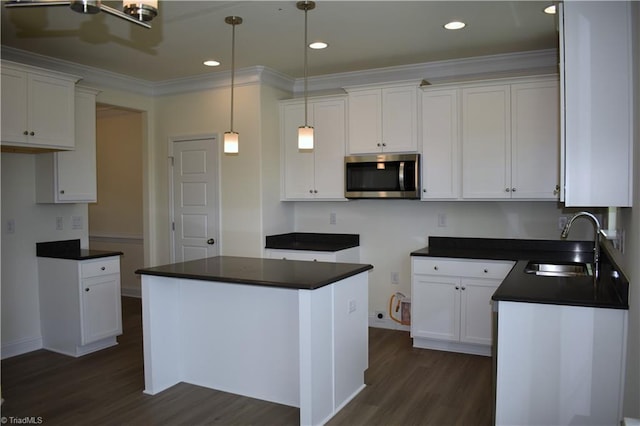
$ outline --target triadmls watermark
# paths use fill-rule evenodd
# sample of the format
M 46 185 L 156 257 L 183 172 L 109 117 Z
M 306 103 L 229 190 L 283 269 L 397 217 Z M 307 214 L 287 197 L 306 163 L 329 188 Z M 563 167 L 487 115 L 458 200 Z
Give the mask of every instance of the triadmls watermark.
M 35 425 L 39 425 L 44 423 L 44 419 L 40 416 L 25 416 L 21 417 L 11 416 L 2 416 L 0 419 L 0 424 L 8 424 Z

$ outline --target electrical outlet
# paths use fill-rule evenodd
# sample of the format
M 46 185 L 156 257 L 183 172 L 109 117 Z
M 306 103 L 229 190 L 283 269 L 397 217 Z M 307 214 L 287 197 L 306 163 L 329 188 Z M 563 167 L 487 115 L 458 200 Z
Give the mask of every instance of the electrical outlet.
M 439 213 L 437 217 L 438 222 L 437 226 L 440 227 L 446 227 L 447 225 L 447 217 L 445 213 Z
M 355 300 L 349 300 L 348 309 L 348 313 L 350 314 L 356 311 L 357 306 Z
M 374 320 L 377 321 L 384 321 L 386 318 L 385 312 L 383 311 L 375 311 L 374 316 Z
M 396 285 L 400 284 L 399 283 L 399 273 L 397 272 L 391 272 L 391 284 Z
M 83 229 L 83 220 L 82 216 L 72 216 L 72 229 L 76 230 L 80 230 Z
M 56 230 L 63 230 L 64 225 L 63 224 L 63 217 L 58 217 L 60 216 L 56 217 Z
M 331 212 L 329 216 L 329 224 L 332 225 L 336 225 L 337 221 L 336 213 L 335 212 Z
M 14 234 L 15 232 L 15 219 L 11 218 L 6 221 L 6 230 L 7 234 Z
M 562 215 L 558 217 L 558 228 L 559 230 L 563 230 L 567 223 L 569 219 L 568 216 Z

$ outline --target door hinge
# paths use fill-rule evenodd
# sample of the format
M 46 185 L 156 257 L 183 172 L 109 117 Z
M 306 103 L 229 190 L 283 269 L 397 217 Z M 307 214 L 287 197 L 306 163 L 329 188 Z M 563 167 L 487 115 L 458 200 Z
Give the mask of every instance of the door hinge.
M 175 232 L 175 222 L 172 222 L 171 227 L 173 232 L 174 230 Z

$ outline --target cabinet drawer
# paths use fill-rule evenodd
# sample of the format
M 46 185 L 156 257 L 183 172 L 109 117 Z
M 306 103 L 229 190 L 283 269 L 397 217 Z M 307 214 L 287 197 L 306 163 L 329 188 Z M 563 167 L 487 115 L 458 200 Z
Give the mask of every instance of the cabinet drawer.
M 412 274 L 419 274 L 464 277 L 470 277 L 496 279 L 504 279 L 513 267 L 514 262 L 510 261 L 480 260 L 457 259 L 445 258 L 418 258 L 414 257 L 412 260 Z
M 111 257 L 89 261 L 85 261 L 81 263 L 81 274 L 82 278 L 85 278 L 118 273 L 120 272 L 120 261 L 119 257 Z

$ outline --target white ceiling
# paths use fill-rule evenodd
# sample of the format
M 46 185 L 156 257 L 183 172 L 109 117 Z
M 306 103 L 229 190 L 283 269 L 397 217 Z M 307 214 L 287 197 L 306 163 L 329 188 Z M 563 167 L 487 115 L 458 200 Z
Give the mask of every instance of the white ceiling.
M 241 16 L 245 22 L 236 27 L 236 69 L 260 65 L 276 70 L 296 79 L 303 75 L 304 13 L 296 8 L 296 1 L 161 1 L 158 16 L 151 22 L 152 29 L 143 28 L 102 12 L 96 15 L 82 15 L 62 6 L 1 9 L 2 45 L 154 82 L 185 78 L 230 69 L 232 27 L 223 21 L 227 15 Z M 329 43 L 329 48 L 321 51 L 309 50 L 309 76 L 512 52 L 557 48 L 556 18 L 541 11 L 551 1 L 340 1 L 318 0 L 315 9 L 308 12 L 310 41 L 320 39 Z M 467 28 L 457 31 L 445 31 L 441 25 L 453 19 L 466 21 Z M 211 57 L 223 63 L 217 68 L 203 67 L 202 62 Z M 119 2 L 103 1 L 108 5 L 119 8 Z

